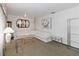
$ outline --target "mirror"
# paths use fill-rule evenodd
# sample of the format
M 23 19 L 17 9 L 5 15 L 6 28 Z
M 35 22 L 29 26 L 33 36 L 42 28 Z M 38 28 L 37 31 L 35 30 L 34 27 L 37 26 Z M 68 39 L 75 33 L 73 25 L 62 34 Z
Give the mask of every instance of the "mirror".
M 30 24 L 29 20 L 23 19 L 18 19 L 16 22 L 16 26 L 19 28 L 29 28 Z

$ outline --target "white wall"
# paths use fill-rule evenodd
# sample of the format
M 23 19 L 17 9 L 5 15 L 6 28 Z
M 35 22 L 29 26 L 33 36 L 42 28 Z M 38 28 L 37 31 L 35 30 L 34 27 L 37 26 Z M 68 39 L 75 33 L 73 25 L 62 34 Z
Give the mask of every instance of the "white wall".
M 3 31 L 5 27 L 5 18 L 1 8 L 0 6 L 0 56 L 3 55 L 3 46 L 4 36 Z
M 63 43 L 67 44 L 67 20 L 71 18 L 79 18 L 79 7 L 75 7 L 73 8 L 59 12 L 55 14 L 54 18 L 55 18 L 54 31 L 56 35 L 63 36 Z
M 38 18 L 36 22 L 37 22 L 38 25 L 36 26 L 37 30 L 45 31 L 50 32 L 54 35 L 57 36 L 63 37 L 63 43 L 66 44 L 67 44 L 67 19 L 74 18 L 79 18 L 79 7 L 75 7 L 73 8 L 68 9 L 58 12 L 57 12 L 53 15 L 44 16 L 44 17 Z M 41 25 L 41 19 L 45 17 L 53 17 L 52 18 L 52 29 L 43 29 Z
M 18 16 L 9 15 L 8 18 L 8 20 L 12 21 L 12 27 L 15 32 L 14 31 L 15 39 L 19 38 L 23 35 L 25 35 L 29 32 L 33 30 L 34 30 L 34 19 L 30 18 L 29 19 L 30 23 L 30 27 L 28 28 L 18 28 L 16 25 L 17 18 L 18 19 L 22 17 Z

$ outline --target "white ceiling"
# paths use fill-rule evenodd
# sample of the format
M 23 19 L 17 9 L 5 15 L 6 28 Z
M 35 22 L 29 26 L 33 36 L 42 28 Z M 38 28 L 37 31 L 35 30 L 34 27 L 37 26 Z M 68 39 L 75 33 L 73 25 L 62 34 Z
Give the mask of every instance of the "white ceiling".
M 51 13 L 52 12 L 56 12 L 61 11 L 65 9 L 71 8 L 79 5 L 78 3 L 6 3 L 8 4 L 4 4 L 2 5 L 6 5 L 7 9 L 6 10 L 9 15 L 23 16 L 26 11 L 27 15 L 33 16 L 34 17 L 38 17 L 46 15 Z

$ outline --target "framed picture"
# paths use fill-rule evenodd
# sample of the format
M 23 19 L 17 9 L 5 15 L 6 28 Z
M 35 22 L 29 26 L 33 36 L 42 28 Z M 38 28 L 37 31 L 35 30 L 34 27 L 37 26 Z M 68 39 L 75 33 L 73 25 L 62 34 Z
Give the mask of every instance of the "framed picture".
M 51 29 L 52 27 L 52 18 L 43 18 L 41 21 L 42 27 L 47 29 Z

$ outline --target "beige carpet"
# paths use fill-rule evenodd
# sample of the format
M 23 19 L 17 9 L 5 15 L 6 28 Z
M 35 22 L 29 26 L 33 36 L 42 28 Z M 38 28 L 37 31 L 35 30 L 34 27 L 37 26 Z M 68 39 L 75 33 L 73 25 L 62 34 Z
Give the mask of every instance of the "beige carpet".
M 36 38 L 21 38 L 23 39 L 19 39 L 15 41 L 13 40 L 11 43 L 7 43 L 6 48 L 6 50 L 5 55 L 8 56 L 76 56 L 77 55 L 78 56 L 79 55 L 79 51 L 77 50 L 72 49 L 67 47 L 67 46 L 61 44 L 53 41 L 48 43 L 45 43 Z M 17 43 L 17 50 L 16 47 L 16 41 Z

